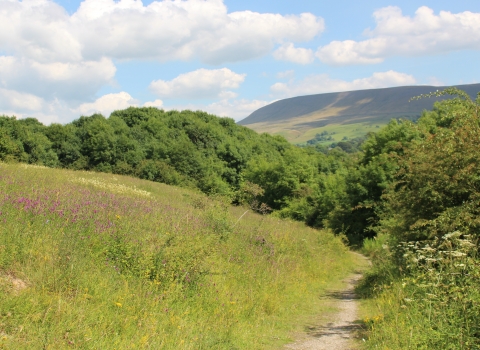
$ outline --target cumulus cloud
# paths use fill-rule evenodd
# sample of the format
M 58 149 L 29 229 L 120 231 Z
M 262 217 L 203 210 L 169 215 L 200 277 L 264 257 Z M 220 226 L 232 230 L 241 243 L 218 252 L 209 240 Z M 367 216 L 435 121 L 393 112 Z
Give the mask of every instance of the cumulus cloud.
M 55 122 L 68 122 L 78 118 L 81 115 L 87 116 L 98 113 L 108 117 L 113 111 L 118 110 L 125 109 L 132 106 L 136 107 L 140 106 L 162 108 L 164 102 L 158 99 L 146 102 L 142 105 L 139 101 L 126 92 L 113 93 L 104 95 L 89 103 L 82 103 L 72 107 L 62 101 L 57 99 L 48 101 L 34 95 L 0 88 L 0 115 L 14 115 L 20 118 L 31 117 L 36 118 L 43 123 L 48 124 Z
M 5 111 L 14 110 L 21 112 L 25 112 L 38 111 L 42 109 L 45 103 L 43 99 L 42 99 L 37 96 L 30 94 L 8 89 L 0 88 L 0 109 Z
M 8 89 L 0 88 L 0 115 L 15 116 L 18 118 L 24 118 L 29 117 L 36 118 L 40 121 L 47 124 L 60 121 L 61 117 L 65 117 L 69 120 L 73 119 L 71 116 L 72 111 L 67 108 L 64 104 L 57 100 L 47 101 L 40 97 L 31 94 Z
M 0 87 L 13 89 L 36 95 L 46 99 L 52 99 L 56 98 L 68 101 L 81 101 L 87 99 L 92 98 L 99 89 L 106 84 L 112 81 L 116 72 L 116 68 L 110 59 L 103 58 L 98 61 L 66 62 L 54 62 L 46 63 L 40 62 L 30 59 L 11 56 L 0 56 Z
M 246 117 L 256 110 L 272 102 L 272 101 L 242 99 L 232 100 L 225 99 L 209 104 L 195 104 L 175 105 L 165 108 L 167 109 L 186 110 L 184 109 L 195 110 L 201 110 L 223 117 L 229 117 L 238 121 Z
M 346 40 L 342 41 L 334 41 L 318 49 L 315 55 L 324 63 L 335 65 L 364 64 L 373 64 L 381 62 L 387 57 L 394 56 L 407 56 L 430 55 L 460 50 L 480 50 L 480 14 L 467 11 L 455 14 L 447 11 L 441 11 L 437 16 L 433 10 L 425 6 L 418 8 L 413 17 L 403 15 L 401 9 L 397 7 L 391 6 L 380 9 L 374 12 L 373 16 L 376 22 L 376 27 L 372 30 L 366 30 L 365 34 L 371 38 L 361 41 Z
M 159 109 L 163 107 L 163 101 L 158 99 L 157 100 L 151 101 L 144 103 L 143 107 L 154 107 L 159 108 Z
M 269 101 L 257 100 L 240 99 L 238 100 L 222 100 L 205 106 L 205 110 L 206 110 L 210 113 L 221 116 L 226 116 L 235 119 L 237 121 L 246 117 L 254 111 L 270 103 Z
M 126 92 L 122 92 L 118 93 L 113 93 L 102 96 L 93 102 L 91 103 L 83 103 L 74 110 L 82 115 L 90 115 L 95 113 L 99 113 L 105 116 L 109 116 L 112 111 L 116 110 L 125 109 L 131 106 L 138 106 L 138 101 L 132 98 L 132 96 Z
M 63 7 L 49 0 L 31 0 L 27 1 L 9 0 L 0 0 L 0 22 L 2 26 L 0 33 L 0 49 L 40 62 L 72 62 L 82 60 L 82 44 L 79 40 L 70 17 Z
M 179 60 L 195 60 L 214 65 L 252 59 L 269 53 L 277 46 L 286 42 L 297 43 L 311 40 L 325 29 L 323 18 L 307 13 L 286 16 L 278 14 L 243 11 L 229 13 L 222 0 L 154 1 L 145 6 L 141 0 L 84 0 L 75 13 L 69 14 L 63 7 L 51 0 L 0 0 L 0 22 L 2 26 L 0 33 L 0 87 L 3 96 L 9 95 L 11 100 L 7 109 L 7 98 L 3 97 L 1 108 L 5 111 L 11 111 L 16 101 L 23 100 L 29 106 L 41 106 L 42 112 L 35 112 L 38 117 L 52 120 L 52 113 L 61 113 L 63 120 L 69 120 L 73 111 L 108 111 L 107 105 L 118 106 L 132 103 L 131 99 L 124 95 L 106 97 L 99 101 L 91 102 L 102 86 L 114 83 L 116 68 L 113 62 L 121 60 L 154 60 L 160 62 Z M 188 74 L 173 81 L 157 81 L 152 84 L 152 89 L 162 96 L 213 96 L 226 100 L 236 99 L 237 94 L 231 91 L 243 82 L 244 76 L 224 69 L 207 72 L 197 72 L 202 84 L 198 90 L 189 85 L 188 79 L 194 76 Z M 34 111 L 29 107 L 23 106 L 13 109 L 18 114 L 25 110 Z M 162 106 L 162 100 L 148 102 L 154 106 Z M 179 86 L 186 89 L 179 95 Z
M 311 49 L 300 48 L 296 48 L 293 43 L 283 45 L 273 52 L 273 57 L 277 60 L 282 60 L 300 64 L 308 64 L 314 62 L 314 55 Z
M 40 62 L 70 62 L 84 60 L 96 61 L 104 57 L 116 59 L 155 59 L 160 61 L 196 58 L 208 63 L 217 64 L 229 61 L 239 61 L 254 58 L 268 53 L 275 45 L 286 41 L 299 42 L 310 40 L 324 30 L 324 19 L 309 13 L 286 16 L 275 14 L 246 11 L 228 13 L 227 8 L 221 0 L 199 1 L 155 1 L 145 7 L 140 0 L 84 0 L 74 14 L 70 15 L 60 6 L 49 0 L 22 1 L 18 0 L 0 0 L 0 21 L 2 25 L 0 36 L 0 47 Z
M 191 98 L 195 99 L 219 97 L 228 98 L 234 97 L 235 93 L 227 90 L 238 88 L 245 78 L 246 74 L 238 74 L 226 68 L 211 70 L 201 68 L 194 71 L 182 74 L 170 81 L 159 80 L 153 81 L 150 85 L 151 91 L 161 97 L 168 98 Z
M 356 79 L 352 81 L 348 81 L 330 78 L 327 74 L 313 75 L 309 76 L 298 82 L 294 81 L 290 83 L 277 83 L 271 86 L 270 90 L 275 97 L 279 98 L 283 98 L 295 96 L 314 94 L 357 90 L 379 88 L 408 85 L 416 84 L 415 78 L 410 75 L 390 70 L 386 72 L 376 72 L 371 76 L 366 78 Z

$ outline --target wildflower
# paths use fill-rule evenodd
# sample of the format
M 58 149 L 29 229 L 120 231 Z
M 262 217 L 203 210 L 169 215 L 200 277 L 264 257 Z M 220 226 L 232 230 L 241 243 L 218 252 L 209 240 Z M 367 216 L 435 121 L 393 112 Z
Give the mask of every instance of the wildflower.
M 466 256 L 466 253 L 458 252 L 459 251 L 454 251 L 449 254 L 453 257 L 461 257 Z
M 460 240 L 460 245 L 464 247 L 475 247 L 475 243 L 474 245 L 472 242 L 464 240 L 462 240 L 461 242 Z
M 116 302 L 115 305 L 120 308 L 122 307 L 122 304 L 118 302 Z
M 444 238 L 445 240 L 453 237 L 454 238 L 461 236 L 461 232 L 457 231 L 454 231 L 454 232 L 447 234 L 443 236 L 443 240 Z

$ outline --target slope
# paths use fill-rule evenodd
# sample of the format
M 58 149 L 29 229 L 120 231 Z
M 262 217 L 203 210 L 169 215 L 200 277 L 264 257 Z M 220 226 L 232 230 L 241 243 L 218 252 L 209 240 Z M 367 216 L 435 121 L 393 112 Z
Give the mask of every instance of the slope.
M 38 166 L 0 163 L 0 329 L 0 349 L 127 349 L 138 348 L 161 349 L 269 349 L 288 342 L 290 332 L 298 327 L 299 321 L 322 312 L 324 307 L 318 298 L 319 293 L 333 287 L 352 270 L 354 258 L 338 238 L 327 232 L 314 230 L 300 224 L 255 214 L 240 207 L 232 207 L 194 191 L 124 176 L 89 172 L 53 169 Z
M 445 98 L 434 98 L 409 101 L 412 97 L 442 89 L 446 87 L 424 86 L 399 87 L 321 94 L 295 97 L 277 101 L 255 111 L 238 123 L 256 131 L 282 135 L 292 142 L 301 143 L 314 138 L 317 133 L 327 132 L 335 142 L 345 137 L 364 136 L 368 131 L 372 131 L 385 124 L 393 118 L 402 118 L 415 119 L 419 117 L 423 110 L 430 110 L 434 102 Z M 465 91 L 474 98 L 480 90 L 480 84 L 458 85 L 457 87 Z

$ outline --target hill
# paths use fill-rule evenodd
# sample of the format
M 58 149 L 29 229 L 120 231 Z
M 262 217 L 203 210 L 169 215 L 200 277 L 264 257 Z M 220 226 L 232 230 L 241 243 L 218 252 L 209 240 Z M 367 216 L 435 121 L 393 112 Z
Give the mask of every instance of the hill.
M 119 175 L 45 168 L 37 165 L 0 163 L 0 349 L 264 349 L 277 348 L 290 341 L 289 334 L 315 315 L 329 312 L 318 294 L 337 285 L 353 268 L 355 257 L 347 251 L 340 239 L 327 232 L 310 229 L 301 224 L 255 214 L 240 207 L 232 207 L 194 191 Z
M 384 125 L 394 118 L 418 119 L 423 110 L 431 110 L 434 102 L 445 98 L 433 98 L 408 101 L 413 97 L 438 90 L 442 90 L 446 87 L 424 86 L 406 86 L 400 87 L 320 94 L 296 97 L 280 100 L 255 111 L 238 123 L 256 131 L 282 135 L 293 143 L 303 143 L 322 133 L 326 136 L 330 136 L 330 142 L 341 141 L 345 137 L 349 138 L 363 136 L 369 131 L 373 131 Z M 480 84 L 469 84 L 456 86 L 474 98 L 480 90 Z

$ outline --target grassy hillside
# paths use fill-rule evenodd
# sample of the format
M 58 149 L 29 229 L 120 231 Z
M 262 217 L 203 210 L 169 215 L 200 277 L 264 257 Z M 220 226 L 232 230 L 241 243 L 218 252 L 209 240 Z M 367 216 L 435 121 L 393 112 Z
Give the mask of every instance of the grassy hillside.
M 298 323 L 323 309 L 318 294 L 336 283 L 352 269 L 353 261 L 340 239 L 328 233 L 307 228 L 303 225 L 247 212 L 242 207 L 229 207 L 219 198 L 213 199 L 192 191 L 123 176 L 89 172 L 52 169 L 37 166 L 0 163 L 0 348 L 15 349 L 128 349 L 135 348 L 170 349 L 268 349 L 289 341 L 288 334 L 304 323 Z
M 280 100 L 259 109 L 238 123 L 247 126 L 255 131 L 281 135 L 291 142 L 300 144 L 312 139 L 318 134 L 325 132 L 335 132 L 330 143 L 340 141 L 345 138 L 352 138 L 363 136 L 372 131 L 377 131 L 377 126 L 385 126 L 392 118 L 416 119 L 420 116 L 423 110 L 431 110 L 434 102 L 446 98 L 442 97 L 409 101 L 413 97 L 442 89 L 446 87 L 422 86 L 401 87 L 363 90 L 337 93 L 330 93 L 296 97 Z M 480 88 L 480 84 L 471 84 L 457 87 L 467 92 L 473 99 Z

